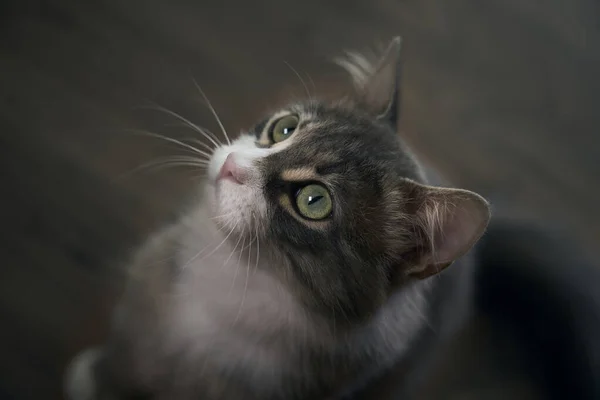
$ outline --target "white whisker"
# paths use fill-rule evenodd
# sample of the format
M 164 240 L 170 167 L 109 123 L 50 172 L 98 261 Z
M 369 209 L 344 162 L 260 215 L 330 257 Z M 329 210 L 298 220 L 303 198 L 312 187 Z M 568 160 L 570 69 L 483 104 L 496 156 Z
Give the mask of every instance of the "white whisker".
M 185 139 L 196 144 L 204 147 L 210 151 L 213 152 L 214 150 L 212 147 L 198 139 L 194 138 L 189 138 Z
M 152 163 L 148 163 L 139 167 L 141 170 L 152 171 L 156 172 L 167 168 L 182 167 L 191 167 L 196 168 L 200 167 L 202 168 L 206 167 L 206 164 L 193 163 L 189 162 L 183 162 L 171 161 L 173 162 Z
M 256 228 L 256 240 L 257 248 L 256 261 L 254 271 L 255 272 L 257 271 L 259 262 L 260 254 L 260 248 L 259 233 L 258 224 L 257 222 L 255 226 Z
M 241 315 L 246 296 L 247 292 L 249 278 L 250 272 L 250 259 L 252 248 L 252 244 L 253 240 L 251 240 L 249 244 L 248 257 L 247 265 L 246 278 L 245 283 L 244 290 L 236 318 L 234 320 L 233 324 L 235 324 L 239 318 L 240 314 Z M 251 220 L 251 225 L 252 223 L 252 218 Z M 254 216 L 253 213 L 252 216 Z
M 205 173 L 199 175 L 195 175 L 190 179 L 193 179 L 195 181 L 202 180 L 206 180 L 208 177 L 209 176 Z
M 218 246 L 214 248 L 211 252 L 205 255 L 201 260 L 203 260 L 209 257 L 217 251 L 227 240 L 233 233 L 239 224 L 240 223 L 236 223 L 232 229 L 229 233 Z
M 187 162 L 195 164 L 208 165 L 210 164 L 210 161 L 208 160 L 196 157 L 181 155 L 183 156 L 171 156 L 161 157 L 154 160 L 153 161 L 158 164 L 158 163 L 163 162 L 167 163 L 172 162 Z
M 219 139 L 211 132 L 206 130 L 177 113 L 154 103 L 154 109 L 161 111 L 174 117 L 185 123 L 188 126 L 205 137 L 215 145 L 215 147 L 220 147 L 221 143 Z
M 209 109 L 215 118 L 222 132 L 226 139 L 228 144 L 231 145 L 231 142 L 222 122 L 213 106 L 208 98 L 197 82 L 193 77 L 192 79 L 197 89 L 203 98 L 207 105 Z
M 236 223 L 230 231 L 220 243 L 208 254 L 204 256 L 201 260 L 202 260 L 211 255 L 219 249 L 227 240 L 235 230 L 237 227 L 238 223 Z M 206 250 L 211 246 L 207 246 L 195 255 L 189 260 L 184 264 L 182 265 L 182 269 L 184 269 L 191 263 L 196 259 Z
M 241 258 L 245 243 L 245 239 L 244 232 L 242 232 L 242 234 L 238 240 L 234 248 L 234 251 L 236 250 L 239 243 L 240 243 L 240 239 L 242 239 L 243 237 L 242 245 L 239 251 L 239 255 L 238 260 L 232 281 L 231 286 L 229 290 L 229 294 L 230 296 L 234 288 L 236 279 L 238 274 L 241 260 Z M 233 251 L 230 256 L 226 261 L 226 263 L 227 263 L 234 252 Z
M 235 211 L 234 211 L 223 214 L 216 216 L 210 217 L 209 219 L 213 220 L 217 220 L 229 217 L 232 215 L 237 214 L 237 210 Z
M 190 127 L 188 123 L 182 122 L 178 122 L 174 123 L 166 124 L 163 126 L 170 127 L 179 127 L 188 128 L 192 129 L 194 132 L 198 132 L 197 131 L 194 127 Z M 204 147 L 211 152 L 214 151 L 214 147 L 211 146 L 203 142 L 196 138 L 186 138 L 186 140 L 193 141 L 198 144 Z M 197 127 L 201 129 L 201 130 L 215 138 L 216 136 L 212 131 L 205 127 L 197 125 Z
M 299 73 L 291 64 L 284 60 L 283 62 L 286 64 L 297 77 L 299 79 L 305 90 L 309 100 L 312 100 L 312 95 L 306 83 L 302 77 Z
M 240 242 L 243 237 L 243 231 L 242 233 L 239 237 L 232 251 L 225 261 L 224 264 L 224 265 L 227 264 L 235 252 Z M 235 277 L 234 278 L 235 280 Z
M 156 133 L 144 130 L 136 129 L 128 129 L 125 131 L 136 134 L 140 134 L 156 138 L 164 140 L 171 143 L 176 144 L 197 154 L 199 154 L 210 158 L 211 154 L 204 152 L 189 144 L 173 138 Z
M 256 226 L 256 231 L 257 249 L 257 253 L 259 252 L 259 232 L 261 232 L 263 231 L 262 226 L 262 222 L 259 218 L 255 218 Z M 255 274 L 258 268 L 258 261 L 259 255 L 257 254 L 257 260 L 255 270 L 254 268 L 253 274 Z
M 312 87 L 313 91 L 317 91 L 315 83 L 310 74 L 306 73 L 306 75 Z
M 190 157 L 190 160 L 178 159 L 168 159 L 156 160 L 138 166 L 129 171 L 124 173 L 116 178 L 116 180 L 120 180 L 125 179 L 132 175 L 142 172 L 157 172 L 167 168 L 182 167 L 186 167 L 204 169 L 208 168 L 209 162 L 202 160 L 195 160 Z

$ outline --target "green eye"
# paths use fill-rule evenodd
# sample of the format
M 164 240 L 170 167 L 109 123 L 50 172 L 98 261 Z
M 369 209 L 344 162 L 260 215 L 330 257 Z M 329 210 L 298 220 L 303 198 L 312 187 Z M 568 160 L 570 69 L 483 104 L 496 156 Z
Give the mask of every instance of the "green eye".
M 271 135 L 273 143 L 278 143 L 283 141 L 289 138 L 293 134 L 296 129 L 298 125 L 299 120 L 297 116 L 293 115 L 288 115 L 280 119 L 274 124 Z
M 313 220 L 320 220 L 324 219 L 330 215 L 332 211 L 332 201 L 328 191 L 324 186 L 317 184 L 310 184 L 300 189 L 296 195 L 296 203 L 299 213 L 305 218 Z

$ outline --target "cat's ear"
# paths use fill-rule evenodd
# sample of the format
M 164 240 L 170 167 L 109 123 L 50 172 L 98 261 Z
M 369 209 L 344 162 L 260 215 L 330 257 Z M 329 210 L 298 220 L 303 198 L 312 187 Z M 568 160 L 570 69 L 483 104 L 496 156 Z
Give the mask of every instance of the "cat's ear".
M 354 63 L 350 68 L 347 68 L 353 76 L 358 90 L 358 102 L 371 114 L 380 120 L 384 120 L 396 129 L 399 119 L 400 98 L 401 72 L 401 37 L 395 37 L 389 44 L 383 54 L 374 64 L 370 64 L 363 58 L 355 54 L 351 55 Z
M 413 187 L 415 206 L 414 214 L 415 250 L 406 273 L 414 277 L 422 279 L 437 274 L 447 267 L 470 250 L 483 234 L 490 220 L 490 207 L 488 202 L 478 194 L 467 190 L 436 187 L 423 185 L 415 182 L 410 182 Z

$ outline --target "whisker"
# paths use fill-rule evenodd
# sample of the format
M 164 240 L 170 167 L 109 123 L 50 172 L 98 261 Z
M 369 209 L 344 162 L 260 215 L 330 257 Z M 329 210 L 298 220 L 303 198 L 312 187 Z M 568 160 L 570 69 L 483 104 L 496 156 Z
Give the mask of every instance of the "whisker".
M 147 167 L 145 168 L 149 171 L 160 171 L 164 169 L 170 168 L 181 167 L 190 167 L 195 168 L 200 167 L 202 168 L 207 166 L 205 164 L 201 164 L 185 162 L 177 162 L 173 161 L 175 162 L 167 162 L 159 164 L 155 164 L 153 166 L 152 164 L 143 166 L 141 167 Z
M 187 123 L 179 121 L 179 122 L 164 124 L 165 127 L 179 127 L 191 129 L 195 132 L 197 132 L 197 130 L 192 125 L 192 127 Z M 216 138 L 216 135 L 209 129 L 203 126 L 197 125 L 196 123 L 196 126 L 202 130 L 204 132 L 210 135 L 214 138 Z M 211 151 L 215 150 L 214 149 L 214 148 L 202 142 L 198 142 L 200 143 L 204 146 Z M 191 140 L 193 139 L 189 139 L 187 140 Z M 195 139 L 193 140 L 197 140 L 199 139 Z
M 237 211 L 238 210 L 234 211 L 223 214 L 216 216 L 211 217 L 208 219 L 215 220 L 216 220 L 228 217 L 232 215 L 237 213 Z
M 225 237 L 208 255 L 203 257 L 202 259 L 204 259 L 212 254 L 222 246 L 227 240 L 235 230 L 238 224 L 237 222 L 230 231 Z M 189 260 L 184 264 L 182 265 L 182 269 L 184 269 L 191 263 L 200 256 L 203 252 L 207 250 L 210 246 L 207 246 L 195 255 Z
M 195 79 L 195 78 L 191 77 L 197 89 L 203 98 L 207 105 L 209 109 L 215 118 L 222 132 L 226 139 L 228 144 L 231 145 L 231 143 L 230 139 L 222 122 L 213 106 L 208 98 Z
M 191 179 L 194 181 L 202 180 L 206 180 L 208 177 L 209 176 L 205 173 L 202 174 L 193 176 Z
M 260 253 L 260 246 L 259 235 L 258 224 L 257 222 L 255 226 L 256 228 L 256 240 L 257 248 L 256 261 L 255 265 L 254 272 L 256 272 L 258 268 Z
M 210 161 L 207 159 L 197 157 L 193 156 L 181 155 L 177 155 L 173 156 L 167 156 L 158 158 L 154 161 L 160 162 L 159 161 L 167 162 L 174 161 L 186 161 L 192 163 L 196 163 L 200 164 L 209 165 Z
M 187 141 L 193 142 L 205 148 L 206 149 L 210 152 L 214 152 L 214 147 L 196 138 L 185 138 L 186 142 Z M 187 124 L 182 122 L 179 122 L 175 123 L 166 124 L 163 126 L 170 127 L 180 127 L 189 128 L 191 127 Z M 215 134 L 206 128 L 202 127 L 199 127 L 202 129 L 207 132 L 209 132 L 213 135 Z M 197 132 L 196 130 L 192 128 L 193 132 Z
M 263 231 L 262 221 L 258 218 L 255 218 L 256 226 L 256 233 L 257 249 L 257 253 L 259 252 L 259 231 Z M 257 259 L 256 265 L 254 271 L 253 270 L 253 275 L 255 274 L 258 268 L 258 262 L 259 254 L 257 254 Z
M 251 240 L 249 244 L 248 259 L 247 266 L 246 277 L 243 295 L 240 304 L 236 317 L 234 320 L 233 324 L 235 324 L 239 318 L 241 314 L 245 300 L 247 292 L 249 278 L 250 272 L 250 259 L 252 248 L 252 242 Z M 251 225 L 252 223 L 252 218 L 251 220 Z M 254 214 L 251 215 L 254 216 Z
M 148 165 L 148 167 L 154 170 L 159 169 L 170 167 L 197 167 L 204 168 L 208 165 L 207 164 L 195 162 L 175 161 L 166 161 L 168 162 L 157 163 Z
M 302 77 L 299 73 L 291 64 L 284 60 L 283 62 L 289 67 L 294 74 L 295 74 L 302 84 L 305 90 L 308 97 L 308 99 L 312 101 L 312 95 L 306 83 Z
M 214 149 L 207 144 L 198 139 L 192 138 L 185 139 L 196 144 L 204 147 L 212 152 L 214 152 Z
M 127 129 L 126 131 L 131 133 L 144 135 L 164 140 L 171 143 L 176 144 L 197 154 L 199 154 L 210 158 L 211 154 L 204 152 L 189 144 L 173 138 L 157 133 L 144 130 L 136 129 Z
M 306 75 L 312 87 L 313 91 L 317 91 L 315 83 L 313 79 L 309 73 L 306 73 Z
M 253 236 L 252 238 L 246 247 L 245 247 L 241 250 L 245 250 L 248 249 L 251 245 L 251 244 L 255 242 L 256 238 L 256 237 Z
M 228 295 L 230 295 L 234 288 L 239 269 L 241 258 L 245 242 L 244 232 L 242 232 L 242 234 L 238 240 L 234 248 L 234 249 L 228 258 L 225 262 L 224 265 L 228 262 L 235 251 L 242 238 L 243 238 L 242 244 L 239 255 L 237 265 L 236 263 L 236 268 L 232 281 L 229 291 Z
M 244 251 L 246 247 L 245 243 L 246 239 L 244 236 L 244 239 L 242 243 L 242 246 L 239 253 L 238 260 L 238 267 L 241 262 L 242 254 L 243 256 L 243 251 Z
M 239 224 L 239 221 L 238 224 L 237 222 L 229 233 L 218 246 L 217 246 L 209 253 L 203 256 L 201 260 L 203 260 L 209 257 L 217 251 L 227 240 L 233 233 Z
M 190 146 L 195 148 L 194 154 L 196 154 L 204 156 L 202 159 L 206 161 L 209 161 L 212 157 L 212 153 L 209 153 L 205 151 L 201 150 L 198 149 L 193 146 Z M 200 142 L 199 142 L 197 143 L 202 143 Z M 184 141 L 183 143 L 185 143 Z
M 154 102 L 153 107 L 145 107 L 148 108 L 153 109 L 161 111 L 178 119 L 184 123 L 195 131 L 201 134 L 213 143 L 216 147 L 220 147 L 222 144 L 218 138 L 211 132 L 206 130 L 177 113 L 159 105 Z
M 242 233 L 238 239 L 232 251 L 226 260 L 225 259 L 224 266 L 229 261 L 235 252 L 240 242 L 243 237 L 243 231 Z M 234 278 L 235 280 L 235 277 Z
M 137 173 L 144 172 L 157 172 L 167 168 L 183 167 L 187 167 L 204 169 L 209 166 L 208 162 L 203 162 L 199 160 L 193 162 L 189 161 L 165 160 L 167 161 L 154 161 L 143 164 L 121 175 L 116 178 L 117 181 L 125 179 Z

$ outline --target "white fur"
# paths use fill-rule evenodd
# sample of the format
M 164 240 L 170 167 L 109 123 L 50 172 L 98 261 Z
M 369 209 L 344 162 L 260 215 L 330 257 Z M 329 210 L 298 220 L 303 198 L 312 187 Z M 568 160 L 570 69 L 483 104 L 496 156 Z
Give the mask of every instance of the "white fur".
M 361 53 L 353 51 L 347 51 L 344 57 L 339 57 L 334 59 L 334 62 L 348 73 L 357 89 L 362 90 L 367 84 L 376 71 L 378 58 L 373 55 L 369 55 L 365 53 Z
M 182 223 L 186 226 L 177 260 L 183 271 L 173 291 L 167 326 L 166 353 L 179 352 L 184 349 L 194 369 L 205 367 L 195 365 L 198 359 L 209 357 L 215 366 L 225 369 L 240 368 L 255 376 L 256 384 L 266 385 L 278 382 L 273 377 L 291 367 L 286 361 L 289 355 L 281 352 L 276 343 L 258 344 L 266 335 L 281 332 L 285 335 L 306 336 L 308 323 L 300 306 L 282 283 L 259 267 L 264 261 L 256 235 L 261 235 L 258 222 L 266 218 L 266 201 L 262 189 L 263 183 L 256 169 L 256 161 L 283 148 L 262 149 L 257 147 L 253 136 L 243 135 L 230 145 L 218 148 L 213 155 L 209 168 L 210 183 L 206 189 L 207 201 L 188 216 Z M 251 176 L 243 185 L 227 180 L 214 182 L 229 153 L 235 153 L 236 163 Z M 243 247 L 247 252 L 242 256 L 239 252 Z M 208 222 L 216 216 L 217 224 Z
M 243 134 L 230 145 L 225 145 L 217 148 L 212 157 L 208 169 L 209 182 L 212 187 L 209 200 L 212 204 L 214 217 L 218 225 L 224 226 L 226 231 L 231 230 L 238 233 L 254 234 L 257 222 L 266 219 L 266 202 L 262 190 L 263 185 L 262 178 L 257 169 L 256 162 L 261 159 L 286 148 L 293 141 L 294 137 L 269 148 L 260 148 L 256 146 L 255 136 L 247 134 Z M 228 155 L 234 154 L 235 163 L 243 170 L 247 178 L 243 185 L 227 180 L 215 181 Z
M 210 196 L 209 202 L 212 203 L 214 222 L 224 227 L 226 231 L 234 230 L 235 232 L 248 234 L 253 233 L 256 218 L 266 218 L 266 207 L 261 188 L 262 184 L 261 177 L 256 168 L 255 161 L 269 154 L 271 150 L 258 148 L 254 142 L 254 138 L 249 135 L 243 135 L 230 145 L 219 147 L 215 152 L 211 160 L 208 170 L 209 179 L 214 189 Z M 229 180 L 223 180 L 215 182 L 216 178 L 228 155 L 234 153 L 236 164 L 243 170 L 247 178 L 243 186 Z
M 97 348 L 90 348 L 80 353 L 72 360 L 67 369 L 65 383 L 67 398 L 70 400 L 95 400 L 97 390 L 92 369 L 101 354 L 101 350 Z

